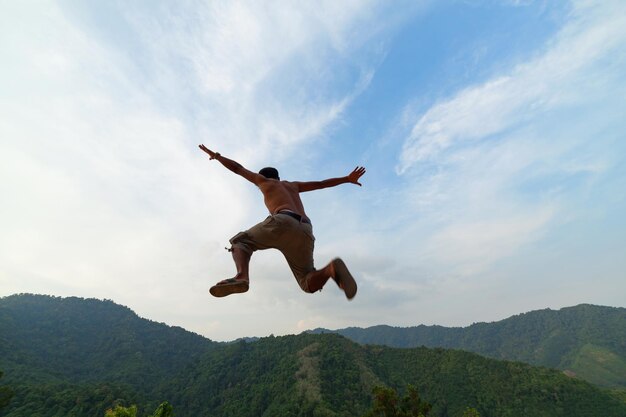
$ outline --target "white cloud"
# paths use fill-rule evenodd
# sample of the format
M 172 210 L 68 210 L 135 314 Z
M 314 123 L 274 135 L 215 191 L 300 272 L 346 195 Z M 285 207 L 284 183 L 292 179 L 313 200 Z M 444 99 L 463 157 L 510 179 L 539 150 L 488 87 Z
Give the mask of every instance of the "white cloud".
M 585 179 L 602 176 L 615 161 L 612 148 L 616 142 L 616 121 L 624 111 L 619 109 L 620 93 L 623 89 L 621 78 L 626 61 L 623 46 L 626 40 L 626 15 L 623 2 L 588 3 L 578 2 L 569 21 L 547 45 L 544 51 L 528 62 L 517 65 L 505 75 L 498 74 L 482 84 L 467 87 L 449 99 L 437 103 L 414 120 L 411 131 L 404 141 L 396 170 L 406 181 L 404 215 L 415 219 L 399 240 L 420 235 L 420 243 L 413 250 L 414 263 L 429 265 L 442 279 L 440 286 L 458 285 L 446 283 L 446 277 L 477 277 L 494 266 L 497 262 L 546 237 L 553 226 L 574 220 L 584 208 L 573 205 Z M 408 106 L 403 113 L 409 117 L 413 112 Z
M 216 303 L 206 294 L 210 284 L 233 274 L 232 260 L 223 248 L 232 235 L 256 221 L 264 214 L 261 197 L 251 185 L 239 180 L 215 162 L 209 162 L 196 147 L 200 141 L 253 166 L 269 155 L 287 158 L 291 145 L 312 140 L 335 122 L 373 77 L 369 54 L 355 56 L 365 39 L 377 30 L 375 4 L 356 2 L 292 5 L 274 9 L 251 2 L 219 2 L 170 5 L 166 3 L 147 12 L 130 3 L 90 22 L 82 12 L 52 4 L 33 6 L 27 2 L 1 6 L 0 19 L 3 62 L 0 71 L 0 190 L 6 198 L 0 208 L 0 293 L 31 292 L 111 298 L 136 310 L 139 314 L 224 339 L 257 332 L 257 324 L 248 317 L 265 317 L 283 332 L 297 330 L 297 319 L 275 322 L 276 308 L 294 312 L 302 307 L 291 298 L 277 299 L 276 292 L 303 296 L 281 257 L 271 255 L 255 266 L 256 290 L 247 297 Z M 332 71 L 322 71 L 328 59 L 352 63 L 340 84 Z M 130 42 L 119 42 L 111 28 L 123 30 Z M 285 87 L 273 85 L 287 74 Z M 367 22 L 372 31 L 356 30 Z M 306 81 L 298 91 L 288 89 Z
M 157 11 L 157 18 L 130 4 L 124 11 L 125 16 L 140 36 L 141 46 L 155 58 L 147 64 L 160 80 L 156 87 L 164 99 L 187 100 L 180 106 L 191 111 L 191 121 L 196 133 L 210 143 L 221 143 L 223 153 L 233 155 L 249 163 L 268 158 L 283 159 L 292 152 L 292 147 L 321 135 L 328 126 L 339 118 L 346 106 L 364 88 L 371 78 L 370 51 L 355 59 L 366 40 L 383 30 L 386 21 L 375 22 L 376 11 L 383 8 L 375 2 L 325 2 L 292 4 L 287 2 L 278 7 L 268 7 L 258 2 L 238 1 L 168 5 Z M 367 22 L 371 30 L 361 31 L 356 29 Z
M 451 273 L 456 276 L 472 276 L 482 272 L 499 259 L 513 255 L 519 247 L 536 239 L 548 222 L 552 220 L 555 210 L 550 207 L 543 207 L 538 209 L 518 215 L 510 214 L 504 218 L 497 218 L 481 219 L 476 221 L 452 223 L 437 231 L 429 240 L 426 253 L 433 253 L 429 260 L 445 265 L 453 265 Z
M 518 126 L 540 113 L 589 99 L 587 86 L 593 82 L 594 73 L 606 77 L 605 60 L 619 53 L 626 38 L 626 15 L 623 2 L 615 1 L 600 5 L 583 2 L 579 3 L 570 22 L 561 30 L 542 55 L 528 62 L 517 66 L 505 75 L 497 76 L 481 85 L 468 87 L 450 99 L 435 105 L 422 115 L 413 127 L 409 136 L 404 143 L 396 171 L 401 174 L 420 161 L 436 160 L 442 152 L 453 146 L 460 146 L 463 141 L 480 140 Z
M 14 2 L 0 5 L 0 193 L 6 197 L 0 207 L 0 294 L 23 291 L 112 298 L 144 316 L 178 325 L 221 340 L 247 335 L 296 332 L 307 326 L 337 327 L 403 320 L 407 325 L 438 316 L 454 317 L 454 309 L 440 309 L 463 290 L 476 291 L 476 287 L 455 278 L 475 275 L 541 237 L 550 225 L 572 214 L 564 211 L 557 180 L 530 197 L 523 190 L 548 177 L 598 176 L 611 168 L 603 153 L 586 152 L 589 138 L 602 131 L 595 120 L 609 106 L 602 102 L 624 64 L 624 53 L 615 46 L 623 40 L 618 13 L 607 17 L 604 8 L 583 8 L 539 57 L 479 86 L 471 87 L 414 120 L 399 166 L 406 188 L 376 180 L 372 171 L 361 189 L 344 189 L 316 195 L 306 207 L 334 215 L 315 217 L 319 265 L 338 255 L 343 256 L 360 283 L 359 296 L 350 304 L 332 284 L 319 295 L 302 294 L 279 252 L 256 253 L 252 262 L 252 290 L 244 296 L 216 300 L 207 296 L 208 285 L 233 273 L 231 257 L 223 250 L 228 238 L 266 214 L 256 189 L 207 159 L 195 147 L 201 141 L 255 169 L 259 163 L 288 163 L 294 154 L 303 165 L 320 146 L 308 146 L 327 135 L 371 83 L 384 49 L 379 42 L 387 28 L 409 13 L 386 10 L 385 3 L 325 2 L 306 4 L 285 3 L 274 8 L 252 2 L 164 2 L 145 10 L 139 3 L 111 4 L 103 15 L 95 6 L 68 6 Z M 551 114 L 570 106 L 579 107 L 588 119 L 572 121 L 568 130 L 553 127 Z M 578 105 L 581 95 L 601 103 L 596 109 Z M 84 9 L 96 17 L 84 20 Z

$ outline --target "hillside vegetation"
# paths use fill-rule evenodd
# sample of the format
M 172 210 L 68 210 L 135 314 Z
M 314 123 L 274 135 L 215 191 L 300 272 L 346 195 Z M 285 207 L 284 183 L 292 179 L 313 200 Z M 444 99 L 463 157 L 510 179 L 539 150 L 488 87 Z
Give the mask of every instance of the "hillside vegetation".
M 449 328 L 438 326 L 422 326 L 402 328 L 383 325 L 366 328 L 346 328 L 333 331 L 359 343 L 407 348 L 420 346 L 462 349 L 492 358 L 519 361 L 534 365 L 560 369 L 600 386 L 626 389 L 626 308 L 618 308 L 587 305 L 581 305 L 556 311 L 548 309 L 517 315 L 501 321 L 490 323 L 479 323 L 463 328 Z M 316 333 L 330 331 L 317 328 Z
M 603 416 L 626 416 L 626 404 L 602 389 L 554 370 L 533 367 L 522 363 L 493 360 L 466 351 L 423 348 L 402 349 L 376 346 L 362 346 L 336 334 L 304 334 L 292 336 L 262 338 L 254 342 L 216 343 L 193 333 L 140 318 L 127 308 L 105 301 L 20 295 L 0 299 L 0 370 L 4 371 L 3 382 L 16 392 L 9 405 L 0 412 L 1 417 L 103 416 L 106 409 L 119 405 L 138 404 L 139 415 L 150 413 L 163 401 L 171 402 L 177 416 L 329 416 L 359 416 L 366 412 L 372 403 L 372 389 L 383 384 L 403 393 L 410 383 L 418 388 L 420 395 L 433 406 L 430 416 L 460 417 L 468 406 L 476 408 L 482 417 L 548 416 L 552 417 Z

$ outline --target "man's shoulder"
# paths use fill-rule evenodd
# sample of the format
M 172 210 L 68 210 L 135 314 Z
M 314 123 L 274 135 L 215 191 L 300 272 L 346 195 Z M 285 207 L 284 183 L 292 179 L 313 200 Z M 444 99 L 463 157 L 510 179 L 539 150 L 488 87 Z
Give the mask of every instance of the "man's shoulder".
M 274 190 L 279 191 L 277 190 L 282 190 L 290 192 L 299 192 L 299 186 L 297 182 L 282 180 L 269 179 L 262 184 L 258 186 L 263 190 L 268 191 Z
M 290 188 L 291 189 L 298 190 L 298 189 L 300 182 L 295 181 L 291 181 L 281 180 L 280 182 L 286 187 Z
M 263 181 L 263 187 L 270 188 L 282 188 L 297 189 L 297 183 L 295 182 L 283 180 L 269 179 L 265 179 L 265 181 Z

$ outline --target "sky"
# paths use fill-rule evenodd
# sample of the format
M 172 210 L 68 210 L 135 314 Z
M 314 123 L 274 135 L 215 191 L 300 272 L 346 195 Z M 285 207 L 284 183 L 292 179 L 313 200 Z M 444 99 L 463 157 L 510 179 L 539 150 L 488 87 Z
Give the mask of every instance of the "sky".
M 557 309 L 582 303 L 626 307 L 626 4 L 623 0 L 539 1 L 524 0 L 366 1 L 69 1 L 0 1 L 0 296 L 28 293 L 110 299 L 151 320 L 182 327 L 221 342 L 242 337 L 292 334 L 315 328 L 365 327 L 379 324 L 465 326 L 543 308 Z M 360 285 L 356 298 L 349 302 L 332 282 L 315 295 L 302 292 L 279 251 L 259 251 L 252 256 L 250 292 L 218 299 L 207 294 L 211 284 L 235 274 L 227 240 L 268 216 L 259 190 L 198 150 L 200 142 L 256 172 L 265 165 L 278 167 L 282 180 L 310 181 L 347 175 L 356 165 L 367 168 L 361 187 L 349 184 L 301 195 L 316 235 L 315 261 L 318 268 L 340 255 Z

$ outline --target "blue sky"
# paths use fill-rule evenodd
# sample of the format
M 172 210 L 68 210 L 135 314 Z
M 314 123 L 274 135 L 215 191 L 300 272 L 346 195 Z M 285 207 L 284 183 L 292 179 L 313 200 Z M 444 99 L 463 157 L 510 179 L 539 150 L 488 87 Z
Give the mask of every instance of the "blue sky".
M 294 333 L 317 327 L 437 324 L 455 326 L 501 319 L 524 311 L 589 303 L 623 307 L 626 299 L 626 140 L 626 4 L 621 1 L 469 1 L 349 2 L 151 2 L 8 1 L 0 5 L 0 214 L 0 295 L 27 292 L 112 299 L 151 319 L 184 327 L 216 340 Z M 233 274 L 232 260 L 224 249 L 230 237 L 267 216 L 259 191 L 206 157 L 196 148 L 200 142 L 254 170 L 273 164 L 287 180 L 313 180 L 344 175 L 360 164 L 368 169 L 361 188 L 349 185 L 302 195 L 316 235 L 316 265 L 321 266 L 337 255 L 343 257 L 359 282 L 359 295 L 349 303 L 332 284 L 314 296 L 301 292 L 279 252 L 263 251 L 252 256 L 250 292 L 218 300 L 207 295 L 210 285 Z

